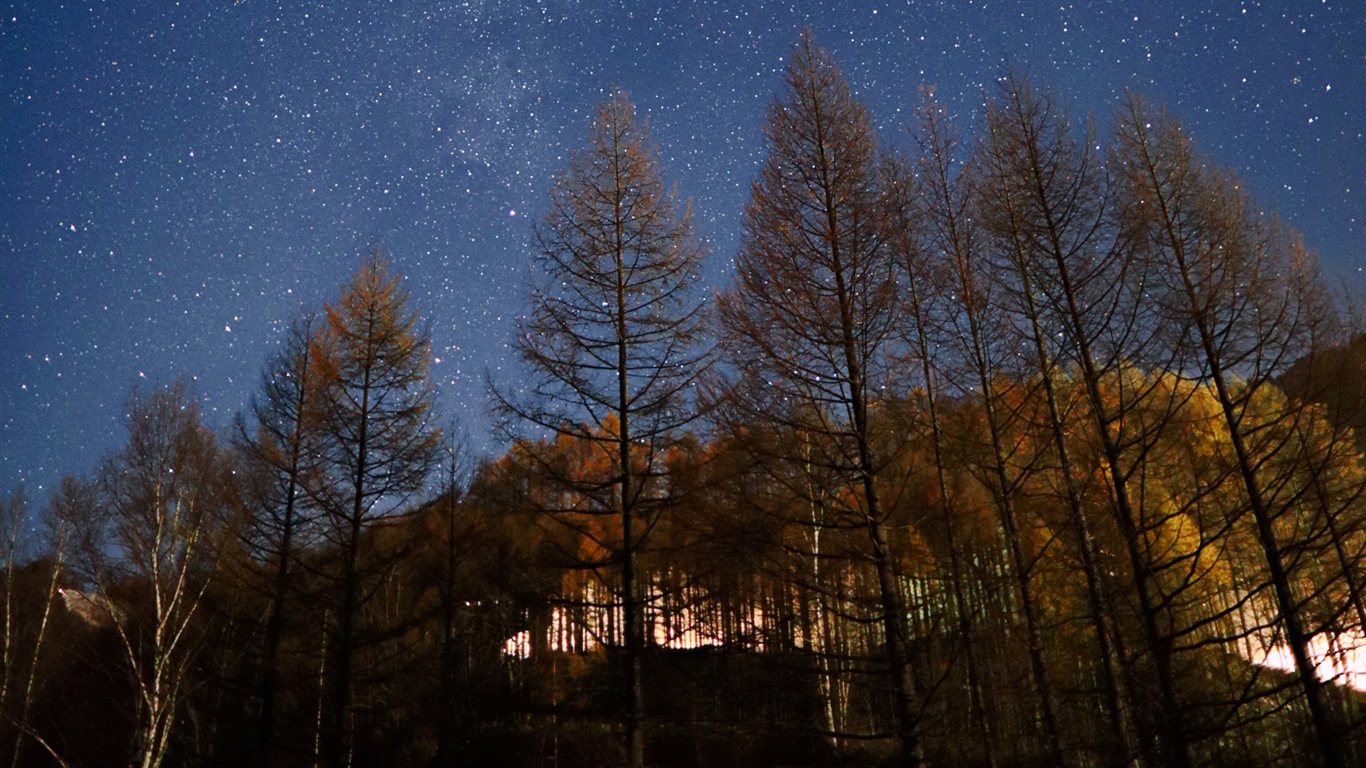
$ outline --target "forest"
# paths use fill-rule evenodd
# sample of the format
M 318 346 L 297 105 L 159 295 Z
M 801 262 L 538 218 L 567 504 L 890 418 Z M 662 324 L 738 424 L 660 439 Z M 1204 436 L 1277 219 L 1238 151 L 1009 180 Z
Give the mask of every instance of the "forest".
M 905 149 L 885 148 L 863 103 L 808 31 L 794 48 L 762 128 L 767 151 L 747 202 L 732 282 L 715 290 L 701 278 L 708 249 L 624 91 L 599 105 L 585 143 L 550 184 L 515 335 L 516 379 L 488 383 L 504 454 L 484 457 L 435 409 L 429 332 L 396 265 L 376 249 L 328 304 L 296 318 L 262 371 L 253 401 L 226 430 L 210 430 L 186 381 L 130 393 L 124 447 L 36 501 L 18 487 L 0 495 L 0 761 L 17 766 L 601 766 L 1346 767 L 1366 763 L 1366 350 L 1361 301 L 1330 285 L 1295 229 L 1258 205 L 1235 176 L 1196 148 L 1176 116 L 1130 92 L 1103 118 L 1075 119 L 1059 96 L 1005 69 L 971 125 L 959 125 L 928 85 L 909 97 Z

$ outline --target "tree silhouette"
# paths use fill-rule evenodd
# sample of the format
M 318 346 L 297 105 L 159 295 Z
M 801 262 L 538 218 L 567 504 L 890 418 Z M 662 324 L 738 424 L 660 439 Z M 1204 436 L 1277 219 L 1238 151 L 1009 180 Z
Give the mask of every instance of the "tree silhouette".
M 874 416 L 897 354 L 901 303 L 895 262 L 885 241 L 878 186 L 877 142 L 866 107 L 852 95 L 847 82 L 807 29 L 788 63 L 785 96 L 770 107 L 764 131 L 769 151 L 747 206 L 735 284 L 720 299 L 727 354 L 743 374 L 729 390 L 741 413 L 759 420 L 776 420 L 807 434 L 831 437 L 826 463 L 840 467 L 850 492 L 850 511 L 867 533 L 876 580 L 884 642 L 902 760 L 908 766 L 921 762 L 916 695 L 910 664 L 904 600 L 886 529 L 888 511 L 880 499 L 880 475 L 886 458 L 875 454 Z M 788 460 L 805 460 L 794 452 Z
M 326 764 L 339 768 L 350 763 L 354 659 L 358 644 L 357 630 L 361 609 L 383 583 L 362 559 L 363 536 L 401 509 L 423 487 L 439 455 L 440 431 L 433 424 L 429 341 L 400 277 L 390 271 L 387 259 L 377 249 L 367 257 L 343 287 L 338 302 L 326 306 L 326 325 L 314 337 L 310 360 L 319 389 L 317 434 L 306 446 L 309 457 L 307 494 L 324 516 L 322 536 L 334 547 L 333 560 L 323 565 L 324 576 L 337 586 L 336 602 L 327 649 L 330 680 L 323 754 Z
M 168 387 L 130 396 L 127 414 L 128 442 L 100 466 L 94 494 L 68 493 L 61 514 L 71 533 L 72 563 L 80 577 L 97 589 L 92 610 L 113 628 L 132 684 L 136 727 L 132 765 L 157 768 L 172 751 L 193 685 L 192 667 L 203 640 L 205 594 L 216 570 L 226 526 L 235 506 L 230 466 L 211 431 L 201 424 L 198 404 L 191 399 L 183 380 Z
M 663 452 L 677 440 L 681 429 L 694 418 L 692 387 L 709 363 L 711 351 L 703 344 L 703 302 L 695 291 L 705 250 L 692 233 L 690 210 L 661 181 L 656 151 L 625 93 L 617 90 L 597 111 L 588 146 L 576 153 L 550 189 L 550 211 L 536 231 L 538 251 L 530 298 L 531 312 L 519 322 L 516 346 L 532 377 L 519 391 L 495 390 L 503 413 L 550 432 L 590 444 L 609 468 L 604 474 L 586 478 L 560 477 L 566 488 L 586 500 L 589 510 L 620 519 L 620 544 L 589 566 L 618 568 L 617 589 L 623 612 L 625 702 L 622 713 L 629 765 L 644 765 L 644 695 L 641 674 L 644 614 L 637 556 L 660 504 Z
M 243 539 L 260 563 L 268 605 L 262 642 L 260 683 L 261 711 L 257 739 L 258 759 L 263 767 L 271 764 L 278 695 L 278 659 L 284 632 L 285 611 L 292 581 L 293 562 L 306 542 L 302 538 L 311 516 L 304 491 L 307 481 L 306 442 L 317 440 L 320 388 L 315 376 L 318 370 L 311 358 L 315 348 L 315 317 L 306 314 L 291 323 L 281 351 L 268 363 L 261 376 L 260 391 L 251 406 L 251 420 L 238 418 L 234 438 L 245 469 L 244 495 L 251 512 L 248 524 L 243 527 Z
M 1317 678 L 1309 647 L 1312 634 L 1302 598 L 1296 595 L 1297 565 L 1304 555 L 1303 528 L 1280 522 L 1296 515 L 1301 492 L 1292 473 L 1267 471 L 1269 463 L 1303 461 L 1295 442 L 1284 442 L 1278 423 L 1299 421 L 1301 409 L 1291 408 L 1268 414 L 1256 404 L 1298 357 L 1318 348 L 1330 338 L 1333 312 L 1319 278 L 1316 261 L 1293 232 L 1272 217 L 1259 213 L 1240 184 L 1200 159 L 1178 123 L 1166 113 L 1153 114 L 1141 98 L 1131 96 L 1120 116 L 1116 150 L 1124 160 L 1125 228 L 1153 265 L 1145 305 L 1157 321 L 1179 330 L 1171 342 L 1188 353 L 1193 375 L 1211 386 L 1225 426 L 1234 471 L 1242 486 L 1243 503 L 1265 566 L 1277 623 L 1283 630 L 1325 766 L 1336 768 L 1349 762 L 1323 683 Z

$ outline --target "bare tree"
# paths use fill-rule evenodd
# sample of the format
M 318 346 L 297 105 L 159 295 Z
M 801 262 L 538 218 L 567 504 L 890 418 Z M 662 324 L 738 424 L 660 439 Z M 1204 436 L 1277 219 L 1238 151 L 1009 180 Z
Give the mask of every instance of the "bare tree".
M 1332 313 L 1313 258 L 1293 232 L 1255 208 L 1240 184 L 1199 158 L 1177 122 L 1167 114 L 1154 114 L 1138 97 L 1131 97 L 1121 118 L 1117 149 L 1124 161 L 1125 227 L 1146 258 L 1156 265 L 1148 288 L 1147 307 L 1157 321 L 1179 330 L 1171 343 L 1189 351 L 1192 375 L 1212 386 L 1226 430 L 1234 467 L 1269 580 L 1278 625 L 1283 629 L 1324 765 L 1337 768 L 1350 762 L 1309 648 L 1313 631 L 1294 583 L 1303 543 L 1281 521 L 1294 518 L 1301 491 L 1286 473 L 1268 470 L 1278 464 L 1298 461 L 1295 444 L 1275 422 L 1299 419 L 1297 408 L 1268 416 L 1256 403 L 1297 357 L 1321 345 L 1331 327 Z
M 991 721 L 986 711 L 986 694 L 976 642 L 975 609 L 968 597 L 970 572 L 963 547 L 962 515 L 957 506 L 946 450 L 947 439 L 940 410 L 951 380 L 962 371 L 948 372 L 951 323 L 948 316 L 953 314 L 953 272 L 942 248 L 947 244 L 933 233 L 944 217 L 929 213 L 924 203 L 933 197 L 935 205 L 942 204 L 940 185 L 948 182 L 947 178 L 929 179 L 923 195 L 915 178 L 915 168 L 907 157 L 890 158 L 884 167 L 883 192 L 889 243 L 904 273 L 903 331 L 912 369 L 918 371 L 917 386 L 923 396 L 913 398 L 911 410 L 922 415 L 923 425 L 911 431 L 929 435 L 934 489 L 947 558 L 957 637 L 964 661 L 969 712 L 978 738 L 970 744 L 983 750 L 988 767 L 997 764 Z M 922 127 L 932 133 L 940 126 L 935 122 L 939 117 L 932 101 L 924 107 Z M 930 152 L 922 169 L 928 178 L 936 172 Z M 925 148 L 929 148 L 938 137 L 931 136 Z
M 243 527 L 243 538 L 266 572 L 265 596 L 268 601 L 261 652 L 261 709 L 257 737 L 258 760 L 263 767 L 271 764 L 279 694 L 279 654 L 285 628 L 286 607 L 291 587 L 293 562 L 305 541 L 300 540 L 313 513 L 306 504 L 307 442 L 317 438 L 320 391 L 313 362 L 315 319 L 307 314 L 291 323 L 282 348 L 262 372 L 258 396 L 252 400 L 250 420 L 238 418 L 234 439 L 249 479 L 244 492 L 251 512 L 248 524 Z
M 1031 397 L 1034 388 L 1025 383 L 1018 362 L 1026 357 L 1010 329 L 1010 321 L 998 282 L 994 278 L 978 206 L 981 201 L 972 188 L 976 162 L 966 154 L 942 106 L 927 88 L 915 136 L 922 152 L 917 162 L 919 215 L 925 235 L 926 260 L 944 269 L 947 298 L 939 353 L 950 361 L 941 367 L 944 382 L 980 412 L 980 420 L 969 423 L 966 434 L 960 424 L 950 442 L 982 444 L 978 459 L 959 451 L 958 461 L 965 461 L 988 492 L 999 523 L 1018 600 L 1019 617 L 1007 617 L 1006 622 L 1023 621 L 1036 714 L 1028 720 L 1036 724 L 1045 758 L 1050 764 L 1065 765 L 1058 713 L 1059 700 L 1049 675 L 1045 647 L 1046 621 L 1039 594 L 1043 590 L 1036 573 L 1048 541 L 1037 547 L 1031 543 L 1031 525 L 1018 506 L 1025 487 L 1040 471 L 1035 453 L 1028 448 L 1020 413 L 1010 404 Z
M 706 250 L 693 235 L 690 208 L 662 185 L 656 151 L 625 93 L 617 91 L 597 110 L 588 147 L 575 154 L 550 190 L 550 211 L 536 232 L 539 251 L 531 297 L 531 313 L 520 321 L 516 346 L 532 375 L 523 388 L 494 391 L 503 412 L 551 433 L 592 444 L 611 468 L 602 478 L 560 478 L 597 511 L 620 519 L 620 540 L 604 561 L 588 565 L 618 569 L 617 592 L 623 610 L 625 701 L 622 714 L 629 765 L 644 765 L 644 691 L 641 675 L 645 613 L 637 557 L 660 506 L 663 453 L 679 439 L 681 430 L 695 417 L 691 390 L 712 356 L 703 339 L 703 306 L 696 287 Z
M 383 574 L 370 573 L 362 558 L 363 538 L 385 520 L 402 511 L 414 494 L 423 489 L 440 452 L 440 432 L 432 423 L 433 390 L 430 379 L 430 343 L 399 275 L 391 273 L 387 259 L 377 250 L 367 257 L 342 289 L 337 303 L 326 305 L 326 325 L 313 338 L 314 347 L 309 355 L 319 389 L 317 435 L 306 444 L 309 454 L 306 492 L 323 516 L 322 534 L 335 550 L 322 575 L 337 588 L 331 635 L 327 642 L 329 689 L 322 748 L 326 764 L 338 768 L 350 763 L 354 664 L 362 609 L 384 583 Z
M 8 701 L 10 688 L 17 661 L 17 649 L 15 603 L 16 573 L 21 564 L 21 551 L 26 539 L 25 530 L 28 524 L 27 502 L 23 485 L 0 497 L 0 562 L 4 572 L 0 587 L 4 591 L 0 631 L 0 713 Z
M 118 637 L 135 694 L 137 731 L 132 764 L 144 768 L 158 768 L 172 748 L 189 690 L 192 667 L 202 636 L 204 595 L 216 571 L 221 542 L 234 507 L 230 466 L 212 433 L 200 422 L 198 406 L 182 380 L 166 388 L 132 395 L 127 406 L 127 446 L 100 465 L 94 498 L 73 494 L 62 513 L 70 515 L 73 567 L 95 590 L 94 607 L 107 616 Z
M 746 210 L 735 284 L 720 299 L 727 355 L 745 373 L 730 389 L 743 411 L 761 422 L 779 420 L 800 432 L 828 437 L 832 453 L 822 460 L 840 469 L 854 500 L 850 511 L 866 531 L 876 581 L 887 668 L 894 699 L 894 714 L 903 765 L 917 765 L 923 760 L 915 685 L 910 663 L 905 601 L 886 529 L 888 510 L 880 499 L 886 457 L 875 454 L 875 413 L 899 346 L 896 336 L 902 304 L 895 263 L 885 241 L 878 186 L 877 142 L 866 107 L 852 95 L 848 83 L 807 30 L 788 61 L 785 96 L 771 105 L 764 129 L 769 151 Z
M 1088 418 L 1103 449 L 1102 469 L 1108 481 L 1113 518 L 1126 546 L 1145 647 L 1156 670 L 1160 758 L 1176 766 L 1190 763 L 1172 668 L 1171 641 L 1159 621 L 1161 607 L 1145 552 L 1129 481 L 1132 472 L 1122 453 L 1121 440 L 1135 440 L 1122 432 L 1121 411 L 1101 393 L 1102 379 L 1122 363 L 1132 337 L 1133 299 L 1125 289 L 1126 251 L 1115 247 L 1106 212 L 1106 185 L 1092 133 L 1074 137 L 1068 119 L 1020 75 L 1009 73 L 1003 80 L 1002 99 L 988 107 L 987 132 L 982 145 L 985 225 L 994 237 L 1020 331 L 1034 353 L 1046 401 L 1049 426 L 1065 497 L 1076 529 L 1105 692 L 1106 706 L 1117 751 L 1132 754 L 1134 748 L 1130 715 L 1117 665 L 1123 661 L 1122 637 L 1106 623 L 1111 613 L 1105 597 L 1095 533 L 1084 511 L 1078 462 L 1067 439 L 1074 418 L 1060 390 L 1068 364 L 1075 366 L 1086 406 L 1078 416 Z M 1120 400 L 1142 399 L 1131 392 Z
M 22 487 L 0 501 L 0 527 L 5 533 L 4 554 L 6 561 L 3 685 L 0 689 L 0 713 L 13 728 L 14 739 L 10 759 L 11 768 L 18 767 L 26 740 L 31 740 L 48 751 L 59 764 L 62 758 L 43 737 L 31 728 L 30 719 L 34 702 L 43 677 L 45 646 L 65 567 L 68 531 L 59 510 L 69 504 L 81 504 L 76 498 L 91 493 L 91 485 L 66 476 L 53 492 L 43 520 L 48 536 L 47 546 L 39 552 L 29 552 L 36 522 L 28 517 Z M 14 593 L 20 587 L 15 561 L 22 556 L 37 556 L 34 565 L 41 564 L 47 573 L 37 618 L 19 612 Z M 31 599 L 23 601 L 31 605 Z
M 461 509 L 475 468 L 467 436 L 454 421 L 445 429 L 441 460 L 441 490 L 437 502 L 430 508 L 438 520 L 429 543 L 440 564 L 438 593 L 441 619 L 436 766 L 453 765 L 457 722 L 456 695 L 460 677 L 460 652 L 458 632 L 460 574 L 462 562 L 477 544 L 469 534 L 467 527 L 461 525 Z

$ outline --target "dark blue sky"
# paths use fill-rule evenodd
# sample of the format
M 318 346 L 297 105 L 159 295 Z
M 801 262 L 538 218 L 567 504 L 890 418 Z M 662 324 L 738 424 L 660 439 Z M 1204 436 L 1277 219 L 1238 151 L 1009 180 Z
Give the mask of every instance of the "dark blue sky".
M 131 388 L 191 378 L 214 426 L 224 426 L 244 406 L 292 314 L 329 301 L 372 243 L 384 244 L 432 326 L 441 407 L 467 422 L 481 450 L 501 447 L 486 438 L 484 374 L 514 379 L 506 344 L 522 300 L 532 221 L 545 211 L 549 178 L 586 138 L 591 110 L 615 84 L 628 90 L 660 146 L 666 178 L 692 197 L 702 234 L 714 244 L 710 278 L 726 281 L 738 240 L 739 215 L 762 154 L 760 124 L 802 27 L 809 24 L 874 112 L 885 144 L 898 145 L 919 84 L 932 82 L 968 130 L 1005 57 L 1103 124 L 1126 85 L 1174 108 L 1202 149 L 1241 174 L 1257 197 L 1301 229 L 1331 274 L 1361 285 L 1366 211 L 1366 7 L 1360 0 L 1237 2 L 761 2 L 634 3 L 581 0 L 434 2 L 31 1 L 3 4 L 0 35 L 0 492 L 24 482 L 37 503 L 62 474 L 85 474 L 122 442 L 121 410 Z

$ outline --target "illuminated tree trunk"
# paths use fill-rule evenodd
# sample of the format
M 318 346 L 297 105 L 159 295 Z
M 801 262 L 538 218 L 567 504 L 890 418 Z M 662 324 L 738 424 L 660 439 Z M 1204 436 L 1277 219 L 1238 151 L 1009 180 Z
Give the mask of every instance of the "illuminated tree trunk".
M 25 741 L 31 738 L 39 745 L 50 749 L 42 737 L 30 732 L 30 718 L 53 607 L 58 597 L 60 579 L 64 569 L 69 531 L 64 521 L 69 517 L 63 513 L 63 508 L 94 506 L 88 497 L 90 486 L 67 476 L 61 482 L 51 498 L 47 518 L 53 529 L 49 548 L 45 555 L 50 561 L 42 611 L 31 647 L 25 649 L 22 664 L 15 655 L 15 625 L 10 613 L 13 609 L 11 593 L 15 588 L 14 567 L 23 537 L 19 530 L 26 524 L 26 505 L 22 487 L 0 502 L 4 506 L 3 521 L 7 577 L 5 587 L 6 591 L 5 668 L 2 673 L 6 678 L 4 692 L 0 694 L 0 707 L 14 725 L 14 741 L 10 758 L 10 768 L 18 767 Z M 20 679 L 10 677 L 22 674 L 22 687 L 17 689 L 17 716 L 10 700 Z
M 78 574 L 96 587 L 99 607 L 111 625 L 133 686 L 135 731 L 132 764 L 146 768 L 158 768 L 168 755 L 191 683 L 191 667 L 203 641 L 203 629 L 210 616 L 203 610 L 205 593 L 215 574 L 221 549 L 219 541 L 233 506 L 231 472 L 212 432 L 201 424 L 198 407 L 181 381 L 169 387 L 130 397 L 126 421 L 129 436 L 125 447 L 100 465 L 95 492 L 61 509 L 71 532 L 71 561 Z M 141 600 L 112 605 L 105 597 L 116 583 L 142 586 Z

